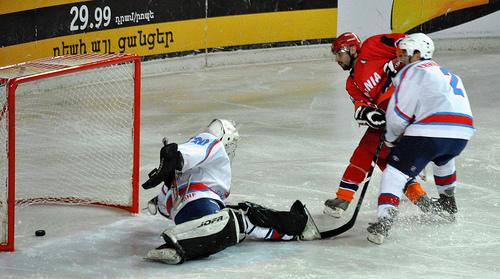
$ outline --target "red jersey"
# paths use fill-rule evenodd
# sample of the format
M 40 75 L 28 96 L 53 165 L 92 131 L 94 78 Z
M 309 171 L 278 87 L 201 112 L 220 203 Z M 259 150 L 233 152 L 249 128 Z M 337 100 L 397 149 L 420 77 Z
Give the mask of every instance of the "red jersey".
M 395 33 L 393 34 L 382 34 L 373 36 L 367 39 L 363 42 L 352 70 L 346 82 L 346 89 L 352 100 L 356 108 L 361 105 L 377 106 L 381 109 L 385 110 L 389 99 L 393 91 L 388 89 L 391 84 L 391 80 L 383 69 L 384 64 L 390 60 L 396 58 L 396 49 L 395 42 L 406 35 Z

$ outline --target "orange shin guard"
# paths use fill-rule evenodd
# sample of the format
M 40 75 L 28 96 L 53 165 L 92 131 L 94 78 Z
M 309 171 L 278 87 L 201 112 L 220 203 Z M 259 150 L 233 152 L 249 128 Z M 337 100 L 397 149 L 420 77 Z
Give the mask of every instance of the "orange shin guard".
M 353 191 L 348 190 L 340 188 L 339 188 L 336 194 L 338 196 L 336 197 L 346 201 L 350 203 L 353 200 L 355 192 Z
M 407 186 L 404 193 L 411 202 L 415 204 L 418 199 L 427 194 L 419 182 L 413 182 Z

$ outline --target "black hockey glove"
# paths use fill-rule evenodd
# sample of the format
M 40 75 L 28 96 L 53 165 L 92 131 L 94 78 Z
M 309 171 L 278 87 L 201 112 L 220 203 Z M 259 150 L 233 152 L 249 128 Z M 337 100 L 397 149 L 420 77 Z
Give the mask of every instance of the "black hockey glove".
M 360 106 L 355 112 L 354 117 L 357 122 L 361 125 L 367 125 L 372 128 L 375 129 L 379 129 L 384 128 L 386 123 L 385 118 L 385 112 L 382 110 L 374 107 L 366 106 Z
M 181 171 L 184 163 L 182 155 L 178 150 L 178 147 L 176 143 L 167 144 L 167 142 L 164 138 L 164 145 L 160 151 L 160 162 L 159 167 L 154 169 L 148 174 L 149 178 L 142 186 L 145 189 L 149 189 L 155 187 L 163 181 L 168 187 L 170 187 L 175 177 L 175 170 Z

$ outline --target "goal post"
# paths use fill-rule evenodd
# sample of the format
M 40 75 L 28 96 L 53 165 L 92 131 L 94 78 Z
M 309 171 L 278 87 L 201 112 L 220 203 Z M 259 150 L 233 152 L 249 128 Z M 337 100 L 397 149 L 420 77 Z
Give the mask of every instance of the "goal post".
M 139 187 L 140 93 L 141 82 L 140 57 L 126 54 L 84 54 L 47 58 L 0 68 L 0 251 L 14 251 L 15 213 L 16 207 L 48 203 L 109 206 L 126 210 L 133 213 L 138 213 Z

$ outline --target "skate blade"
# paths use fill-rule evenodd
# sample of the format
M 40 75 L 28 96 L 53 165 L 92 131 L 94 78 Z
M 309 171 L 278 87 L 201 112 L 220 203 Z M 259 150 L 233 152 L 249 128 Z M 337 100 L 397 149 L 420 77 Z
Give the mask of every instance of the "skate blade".
M 144 258 L 146 260 L 160 262 L 168 264 L 172 264 L 172 265 L 180 263 L 182 259 L 180 255 L 177 253 L 175 249 L 170 248 L 166 248 L 164 249 L 154 249 L 149 251 Z
M 381 234 L 373 234 L 369 233 L 367 237 L 367 240 L 375 244 L 380 245 L 384 242 L 384 238 L 386 238 Z
M 335 218 L 340 218 L 342 215 L 344 211 L 343 209 L 339 208 L 337 208 L 333 209 L 327 206 L 326 205 L 323 211 L 324 214 Z

